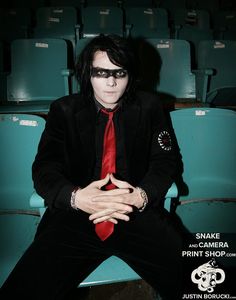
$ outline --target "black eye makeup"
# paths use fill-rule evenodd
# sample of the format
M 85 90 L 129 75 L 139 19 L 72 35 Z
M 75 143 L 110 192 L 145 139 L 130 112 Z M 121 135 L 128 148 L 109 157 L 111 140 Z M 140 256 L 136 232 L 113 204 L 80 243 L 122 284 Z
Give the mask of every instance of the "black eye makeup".
M 117 79 L 126 77 L 128 73 L 127 70 L 120 68 L 122 69 L 107 69 L 96 67 L 92 67 L 91 70 L 91 75 L 92 77 L 101 78 L 109 78 L 111 76 Z

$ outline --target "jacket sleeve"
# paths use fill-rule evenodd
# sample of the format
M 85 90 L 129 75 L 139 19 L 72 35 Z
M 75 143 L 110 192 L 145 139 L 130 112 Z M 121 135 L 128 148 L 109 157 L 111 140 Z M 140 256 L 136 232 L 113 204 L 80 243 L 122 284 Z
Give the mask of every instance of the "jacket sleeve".
M 163 203 L 166 194 L 169 188 L 174 181 L 176 175 L 177 169 L 177 148 L 174 142 L 173 132 L 169 123 L 167 117 L 162 108 L 162 105 L 156 101 L 151 110 L 149 114 L 152 118 L 152 127 L 151 146 L 149 160 L 149 165 L 148 170 L 143 178 L 139 184 L 140 187 L 144 189 L 148 197 L 148 206 L 158 206 Z
M 32 176 L 35 189 L 40 196 L 44 198 L 46 205 L 50 208 L 54 207 L 67 209 L 71 209 L 70 202 L 71 193 L 75 187 L 65 176 L 63 168 L 63 163 L 65 158 L 64 151 L 65 127 L 65 116 L 61 105 L 58 105 L 58 101 L 56 101 L 52 104 L 48 114 L 45 128 L 40 140 L 36 156 L 32 166 Z

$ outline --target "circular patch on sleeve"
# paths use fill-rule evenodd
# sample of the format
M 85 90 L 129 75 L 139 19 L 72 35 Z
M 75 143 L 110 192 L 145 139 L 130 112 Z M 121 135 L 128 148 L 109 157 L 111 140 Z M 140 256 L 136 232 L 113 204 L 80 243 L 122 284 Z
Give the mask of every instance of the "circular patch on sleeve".
M 169 132 L 165 131 L 162 131 L 158 136 L 158 142 L 161 148 L 166 151 L 170 151 L 172 148 L 171 142 L 171 138 Z

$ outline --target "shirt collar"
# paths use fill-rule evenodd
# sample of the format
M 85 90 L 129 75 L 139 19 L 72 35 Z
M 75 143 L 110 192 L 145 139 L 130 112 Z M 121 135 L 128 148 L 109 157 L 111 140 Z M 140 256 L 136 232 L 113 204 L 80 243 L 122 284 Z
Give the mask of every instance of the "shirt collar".
M 101 103 L 97 101 L 95 97 L 92 98 L 94 98 L 94 102 L 96 107 L 97 113 L 99 113 L 101 109 L 106 109 L 104 110 L 111 111 L 117 109 L 118 106 L 120 108 L 122 106 L 122 102 L 123 102 L 121 98 L 117 105 L 114 109 L 108 109 L 104 107 Z

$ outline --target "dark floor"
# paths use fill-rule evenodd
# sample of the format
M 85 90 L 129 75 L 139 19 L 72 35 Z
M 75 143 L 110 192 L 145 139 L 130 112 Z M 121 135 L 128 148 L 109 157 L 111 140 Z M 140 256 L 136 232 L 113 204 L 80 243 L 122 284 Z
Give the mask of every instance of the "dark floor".
M 137 280 L 135 281 L 128 282 L 103 285 L 95 286 L 87 288 L 81 288 L 76 291 L 76 295 L 73 296 L 72 299 L 87 300 L 155 300 L 155 294 L 152 288 L 146 283 L 142 280 Z

